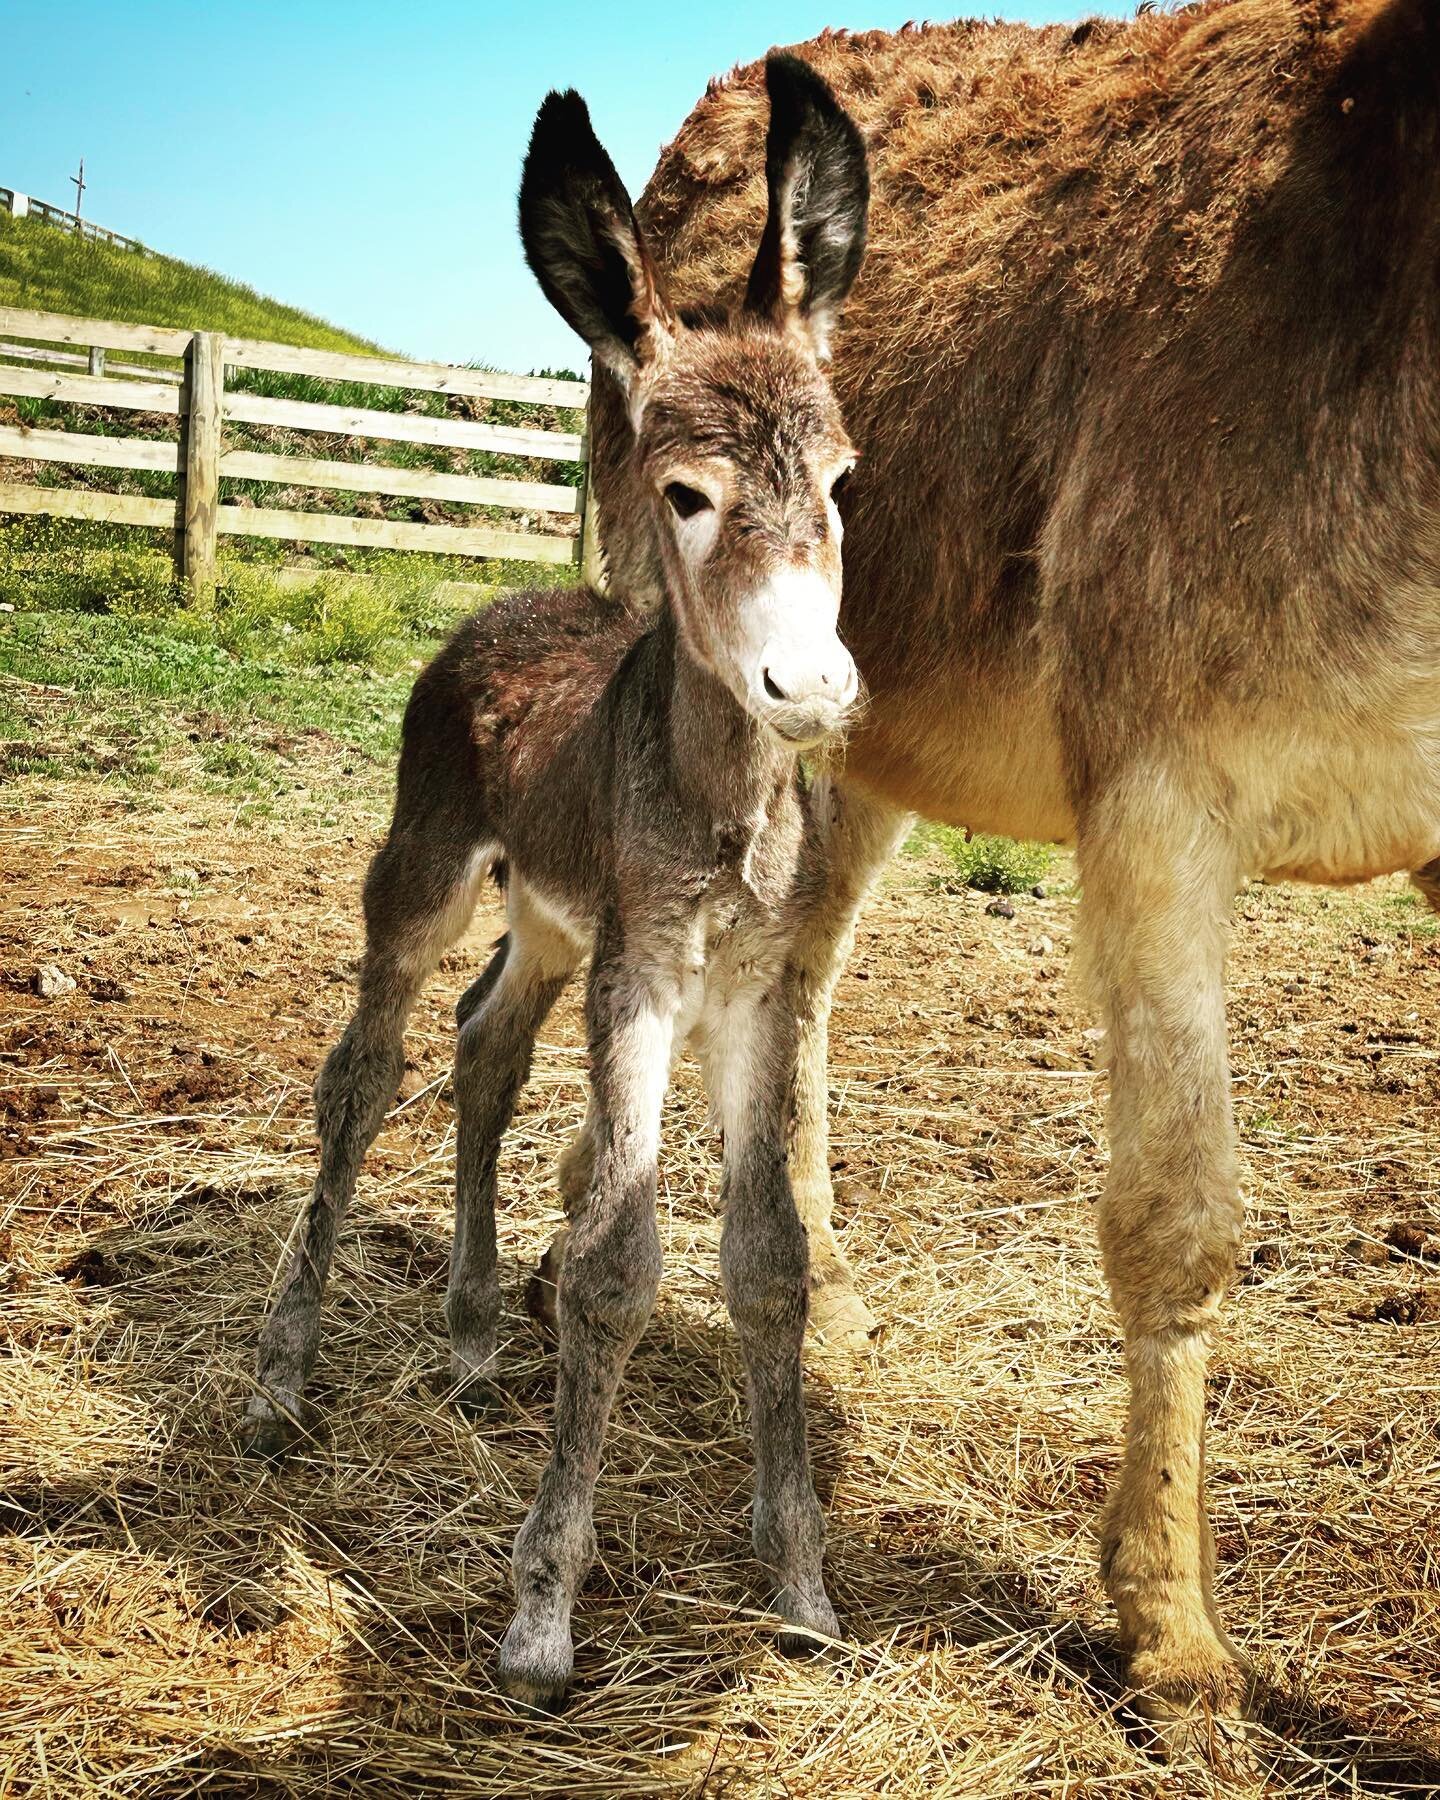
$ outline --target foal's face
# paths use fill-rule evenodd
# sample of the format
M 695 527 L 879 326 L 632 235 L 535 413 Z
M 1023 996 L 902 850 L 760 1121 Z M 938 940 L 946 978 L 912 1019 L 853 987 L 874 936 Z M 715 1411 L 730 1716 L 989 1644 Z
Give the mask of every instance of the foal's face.
M 725 684 L 746 711 L 792 746 L 813 744 L 842 726 L 860 688 L 856 668 L 838 637 L 841 527 L 834 492 L 855 459 L 822 367 L 833 329 L 863 258 L 869 190 L 867 155 L 860 132 L 818 74 L 792 55 L 772 55 L 765 69 L 770 112 L 765 145 L 767 214 L 740 310 L 724 323 L 687 325 L 671 305 L 622 183 L 594 134 L 583 102 L 574 92 L 549 95 L 538 115 L 522 177 L 519 220 L 526 254 L 548 299 L 586 340 L 627 396 L 640 468 L 657 520 L 671 599 L 687 648 Z
M 655 509 L 673 602 L 689 652 L 721 680 L 748 713 L 793 746 L 812 746 L 842 727 L 859 694 L 859 673 L 836 632 L 841 590 L 841 522 L 836 501 L 839 487 L 856 460 L 832 393 L 807 338 L 742 314 L 737 324 L 678 331 L 666 362 L 641 389 L 636 454 Z

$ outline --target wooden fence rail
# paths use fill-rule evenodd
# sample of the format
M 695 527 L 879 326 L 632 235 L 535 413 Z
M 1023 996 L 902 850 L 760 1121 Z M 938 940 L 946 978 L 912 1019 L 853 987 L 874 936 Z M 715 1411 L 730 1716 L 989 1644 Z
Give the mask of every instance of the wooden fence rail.
M 0 425 L 0 458 L 163 473 L 178 477 L 174 500 L 0 480 L 0 511 L 161 527 L 174 533 L 177 569 L 199 599 L 212 597 L 219 575 L 218 541 L 227 535 L 463 556 L 580 564 L 594 574 L 595 519 L 588 491 L 587 442 L 583 433 L 272 397 L 225 386 L 228 369 L 270 370 L 375 387 L 578 408 L 588 405 L 588 383 L 311 350 L 207 333 L 72 317 L 0 306 L 0 394 L 176 417 L 179 429 L 175 440 L 113 436 L 27 425 Z M 482 476 L 229 448 L 223 442 L 226 421 L 267 425 L 361 440 L 413 443 L 580 465 L 580 487 L 496 474 Z M 440 525 L 222 503 L 219 484 L 226 479 L 409 498 L 581 518 L 579 534 L 503 528 L 480 517 L 474 524 Z M 104 361 L 110 349 L 181 360 L 178 369 Z M 76 345 L 85 355 L 43 347 Z
M 95 347 L 82 354 L 65 351 L 49 350 L 18 343 L 0 342 L 0 361 L 18 360 L 52 367 L 85 369 L 90 374 L 131 374 L 149 379 L 179 383 L 183 372 L 158 365 L 141 365 L 108 361 L 104 347 Z
M 32 217 L 91 241 L 101 242 L 148 256 L 157 254 L 138 241 L 93 223 L 69 211 L 10 188 L 0 187 L 0 208 L 17 217 Z

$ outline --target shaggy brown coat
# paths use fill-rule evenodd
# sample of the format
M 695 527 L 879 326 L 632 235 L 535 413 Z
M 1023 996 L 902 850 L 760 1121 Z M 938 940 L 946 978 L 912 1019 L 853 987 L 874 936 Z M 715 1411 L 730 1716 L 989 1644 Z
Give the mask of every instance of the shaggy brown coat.
M 846 495 L 847 581 L 843 626 L 875 702 L 849 761 L 855 775 L 899 804 L 979 828 L 1069 838 L 1080 798 L 1140 733 L 1165 734 L 1218 699 L 1251 713 L 1313 691 L 1317 640 L 1337 673 L 1372 655 L 1408 661 L 1418 628 L 1387 596 L 1435 583 L 1440 564 L 1440 183 L 1440 11 L 1422 0 L 1215 0 L 1176 13 L 1044 29 L 963 22 L 891 33 L 831 34 L 801 48 L 868 133 L 874 184 L 869 253 L 836 346 L 835 384 L 863 460 Z M 663 157 L 638 209 L 677 300 L 734 292 L 745 271 L 731 248 L 760 226 L 765 195 L 755 167 L 766 118 L 760 64 L 712 87 Z M 596 450 L 607 547 L 627 594 L 653 587 L 653 549 L 629 531 L 644 515 L 618 502 L 623 424 L 604 394 Z M 1293 871 L 1350 878 L 1395 865 L 1391 845 L 1340 868 Z

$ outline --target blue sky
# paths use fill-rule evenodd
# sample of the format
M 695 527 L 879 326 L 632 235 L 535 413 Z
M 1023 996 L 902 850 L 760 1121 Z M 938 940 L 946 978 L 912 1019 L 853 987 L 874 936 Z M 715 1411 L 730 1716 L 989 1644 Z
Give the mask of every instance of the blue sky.
M 364 0 L 202 0 L 0 0 L 0 183 L 69 207 L 77 158 L 86 157 L 86 215 L 171 254 L 202 263 L 404 353 L 446 361 L 483 360 L 507 368 L 582 364 L 584 349 L 543 303 L 522 261 L 514 225 L 514 196 L 530 119 L 548 87 L 576 86 L 588 98 L 598 131 L 634 193 L 712 74 L 831 25 L 894 27 L 916 12 L 905 0 L 718 0 L 625 0 L 619 4 Z M 1007 0 L 1005 15 L 1037 21 L 1130 9 L 1078 0 Z

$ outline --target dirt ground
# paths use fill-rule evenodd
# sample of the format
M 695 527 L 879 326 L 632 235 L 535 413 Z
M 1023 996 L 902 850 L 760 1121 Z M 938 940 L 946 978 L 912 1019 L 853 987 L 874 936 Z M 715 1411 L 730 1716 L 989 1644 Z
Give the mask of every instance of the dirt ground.
M 885 1328 L 869 1359 L 811 1361 L 812 1444 L 829 1524 L 828 1578 L 850 1645 L 815 1663 L 779 1659 L 748 1550 L 749 1471 L 740 1372 L 718 1291 L 715 1149 L 691 1072 L 682 1076 L 667 1119 L 661 1198 L 667 1269 L 660 1305 L 618 1403 L 597 1504 L 600 1555 L 577 1610 L 577 1692 L 563 1717 L 538 1723 L 513 1714 L 492 1687 L 491 1658 L 508 1617 L 507 1556 L 545 1457 L 551 1358 L 520 1312 L 520 1286 L 558 1218 L 550 1165 L 583 1106 L 583 1059 L 573 996 L 552 1019 L 502 1166 L 501 1248 L 511 1337 L 497 1416 L 476 1428 L 444 1405 L 443 1296 L 454 1141 L 446 1084 L 453 1004 L 499 927 L 493 905 L 429 990 L 415 1021 L 404 1094 L 371 1157 L 332 1279 L 317 1393 L 327 1422 L 307 1451 L 275 1473 L 239 1455 L 237 1428 L 266 1297 L 312 1180 L 308 1085 L 347 1011 L 357 950 L 358 882 L 379 820 L 332 765 L 306 777 L 338 795 L 335 822 L 247 825 L 228 802 L 175 788 L 139 808 L 104 783 L 15 783 L 0 819 L 0 1273 L 7 1352 L 0 1360 L 0 1794 L 985 1795 L 1440 1793 L 1440 939 L 1392 882 L 1346 897 L 1253 886 L 1238 903 L 1231 986 L 1236 1098 L 1246 1147 L 1249 1235 L 1213 1368 L 1210 1479 L 1224 1612 L 1271 1687 L 1251 1741 L 1217 1747 L 1217 1769 L 1157 1763 L 1128 1715 L 1095 1560 L 1095 1514 L 1115 1462 L 1123 1398 L 1118 1330 L 1102 1288 L 1090 1213 L 1103 1181 L 1103 1079 L 1065 970 L 1076 901 L 1065 879 L 996 918 L 981 895 L 937 892 L 935 858 L 901 856 L 865 919 L 834 1027 L 834 1154 L 843 1240 Z M 48 963 L 78 984 L 52 1000 L 31 989 Z

